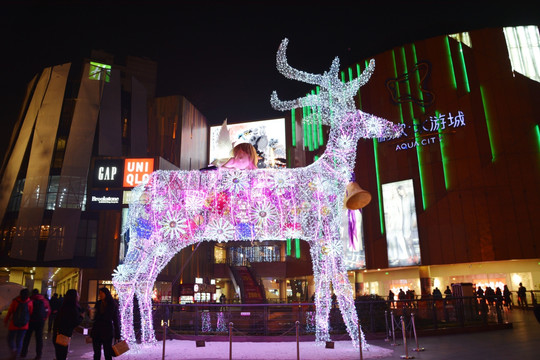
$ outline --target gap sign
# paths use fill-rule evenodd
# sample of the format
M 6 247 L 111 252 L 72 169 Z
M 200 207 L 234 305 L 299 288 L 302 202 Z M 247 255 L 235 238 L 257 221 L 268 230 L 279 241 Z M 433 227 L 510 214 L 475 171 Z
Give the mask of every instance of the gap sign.
M 143 159 L 125 159 L 123 185 L 125 187 L 134 187 L 142 183 L 149 178 L 150 174 L 154 171 L 154 158 L 145 158 Z
M 122 187 L 124 159 L 96 159 L 94 164 L 93 179 L 93 188 L 117 188 Z

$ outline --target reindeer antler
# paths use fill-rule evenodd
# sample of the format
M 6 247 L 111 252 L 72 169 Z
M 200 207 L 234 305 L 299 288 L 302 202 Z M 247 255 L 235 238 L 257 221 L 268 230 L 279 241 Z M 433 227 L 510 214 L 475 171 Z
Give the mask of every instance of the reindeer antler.
M 367 82 L 371 76 L 374 70 L 374 60 L 371 60 L 368 66 L 359 77 L 348 82 L 344 83 L 340 80 L 339 73 L 339 66 L 340 62 L 338 56 L 334 59 L 328 72 L 324 72 L 322 75 L 309 73 L 292 68 L 287 62 L 286 51 L 288 43 L 288 39 L 284 38 L 280 45 L 276 57 L 278 71 L 287 78 L 296 80 L 311 84 L 320 86 L 320 93 L 317 95 L 308 95 L 294 100 L 284 101 L 280 101 L 275 90 L 271 95 L 271 104 L 274 109 L 283 111 L 306 106 L 312 106 L 319 113 L 318 117 L 323 124 L 331 124 L 333 119 L 339 118 L 343 118 L 346 113 L 354 112 L 356 109 L 354 101 L 354 97 L 357 93 L 359 88 Z M 304 119 L 306 122 L 310 119 Z

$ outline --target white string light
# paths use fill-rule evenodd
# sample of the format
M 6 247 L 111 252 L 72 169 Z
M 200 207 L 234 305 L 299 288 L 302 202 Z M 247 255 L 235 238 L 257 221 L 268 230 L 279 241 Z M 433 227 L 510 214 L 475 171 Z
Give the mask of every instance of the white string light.
M 141 314 L 141 339 L 143 343 L 155 343 L 155 338 L 152 321 L 151 302 L 152 288 L 157 276 L 175 254 L 185 247 L 201 241 L 266 240 L 285 240 L 289 238 L 300 238 L 309 242 L 313 266 L 316 310 L 316 342 L 320 344 L 330 340 L 328 319 L 331 307 L 331 285 L 335 293 L 341 312 L 354 346 L 358 346 L 358 322 L 353 293 L 342 258 L 343 254 L 340 230 L 345 189 L 354 168 L 357 142 L 361 138 L 385 137 L 392 138 L 401 135 L 401 126 L 355 109 L 354 97 L 360 86 L 367 82 L 374 69 L 374 60 L 359 78 L 343 83 L 339 78 L 339 58 L 333 61 L 330 71 L 318 76 L 294 69 L 287 64 L 286 53 L 288 39 L 284 39 L 277 53 L 277 66 L 279 71 L 288 78 L 320 86 L 320 93 L 289 101 L 280 101 L 274 91 L 271 97 L 271 105 L 280 111 L 306 106 L 312 106 L 317 112 L 302 120 L 306 122 L 319 121 L 331 127 L 325 154 L 312 164 L 303 168 L 279 169 L 196 171 L 155 171 L 146 182 L 133 190 L 125 231 L 129 232 L 129 245 L 124 264 L 118 266 L 113 275 L 113 282 L 119 294 L 123 338 L 131 342 L 136 341 L 133 329 L 133 295 L 138 297 Z

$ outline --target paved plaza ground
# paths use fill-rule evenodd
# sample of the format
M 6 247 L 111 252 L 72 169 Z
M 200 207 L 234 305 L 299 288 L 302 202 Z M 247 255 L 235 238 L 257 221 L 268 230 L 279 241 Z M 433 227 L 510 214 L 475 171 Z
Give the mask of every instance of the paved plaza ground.
M 417 359 L 436 360 L 467 359 L 506 359 L 535 360 L 540 359 L 540 326 L 531 310 L 514 309 L 510 311 L 508 317 L 513 326 L 507 329 L 449 335 L 424 336 L 418 339 L 419 347 L 426 349 L 422 352 L 411 351 L 417 346 L 413 340 L 408 343 L 408 355 Z M 233 337 L 232 352 L 232 359 L 297 359 L 296 342 L 235 342 Z M 206 347 L 196 347 L 194 341 L 186 340 L 167 340 L 165 347 L 165 359 L 229 359 L 229 342 L 216 342 L 206 341 Z M 312 341 L 300 342 L 300 359 L 312 360 L 323 359 L 360 359 L 360 353 L 352 348 L 350 341 L 336 341 L 334 350 L 316 347 Z M 400 359 L 406 352 L 401 338 L 397 339 L 401 345 L 392 346 L 392 341 L 386 341 L 382 338 L 367 340 L 372 347 L 372 351 L 362 353 L 364 359 Z M 68 359 L 92 359 L 92 346 L 85 343 L 84 335 L 76 334 L 73 338 Z M 159 342 L 155 348 L 143 349 L 138 352 L 129 352 L 117 358 L 127 360 L 145 360 L 162 359 L 163 351 L 163 343 Z M 50 339 L 46 339 L 44 343 L 43 360 L 54 360 L 54 349 Z M 0 350 L 0 359 L 7 359 L 7 329 L 1 325 L 0 336 L 5 350 Z M 32 338 L 27 359 L 32 359 L 35 355 L 35 340 Z

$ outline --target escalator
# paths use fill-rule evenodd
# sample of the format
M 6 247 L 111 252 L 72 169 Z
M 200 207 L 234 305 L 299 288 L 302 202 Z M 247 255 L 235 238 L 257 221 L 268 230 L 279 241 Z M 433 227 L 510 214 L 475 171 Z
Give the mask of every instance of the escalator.
M 266 301 L 265 293 L 263 287 L 257 281 L 252 269 L 246 266 L 231 266 L 231 271 L 234 277 L 234 279 L 240 290 L 240 296 L 242 300 L 242 303 L 249 304 L 261 303 L 265 303 Z

